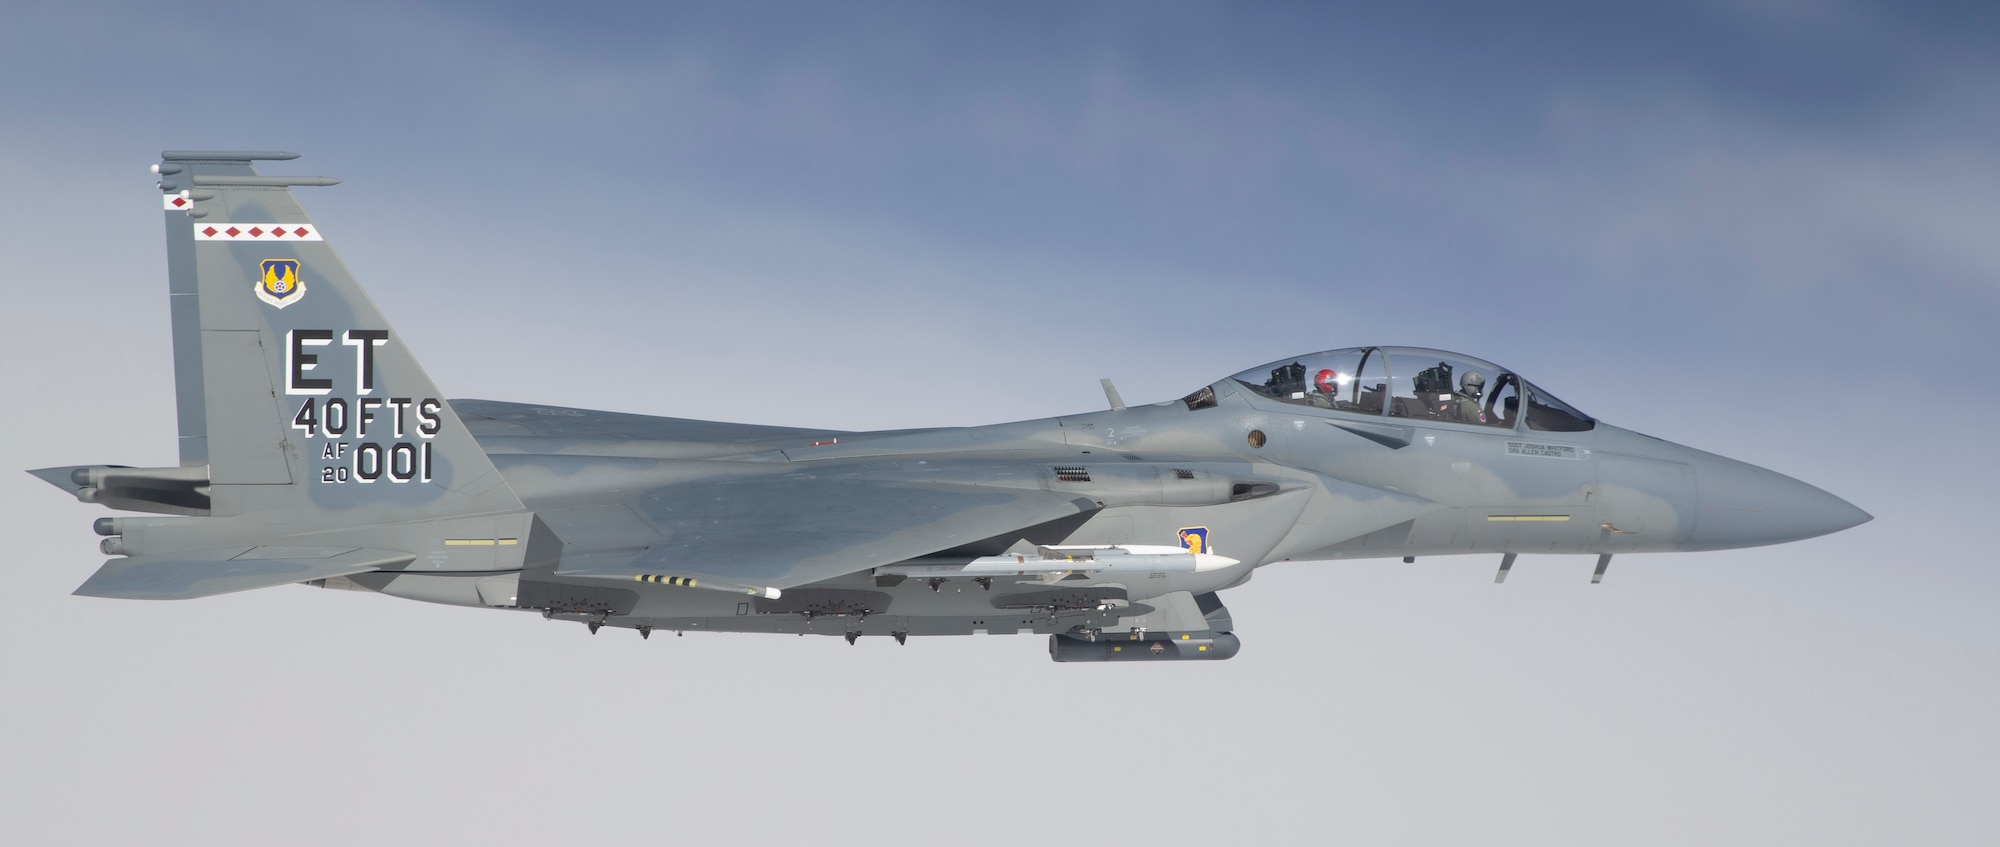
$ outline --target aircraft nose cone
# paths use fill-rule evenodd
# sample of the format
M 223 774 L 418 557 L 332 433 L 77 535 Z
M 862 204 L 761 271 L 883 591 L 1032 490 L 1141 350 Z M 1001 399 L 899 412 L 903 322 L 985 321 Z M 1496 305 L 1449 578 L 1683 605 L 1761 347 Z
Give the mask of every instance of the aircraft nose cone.
M 1837 532 L 1873 520 L 1871 515 L 1835 495 L 1787 476 L 1755 466 L 1718 457 L 1703 456 L 1693 462 L 1699 499 L 1698 514 L 1686 550 L 1718 550 L 1783 543 Z

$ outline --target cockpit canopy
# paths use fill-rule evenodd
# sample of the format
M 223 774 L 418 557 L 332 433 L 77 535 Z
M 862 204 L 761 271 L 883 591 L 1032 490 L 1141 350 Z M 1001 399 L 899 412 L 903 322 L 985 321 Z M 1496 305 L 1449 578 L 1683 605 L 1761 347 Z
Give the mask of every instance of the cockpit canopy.
M 1253 397 L 1357 415 L 1440 421 L 1497 428 L 1565 432 L 1585 431 L 1594 428 L 1595 420 L 1493 363 L 1443 351 L 1404 347 L 1362 347 L 1328 351 L 1282 360 L 1237 374 L 1222 385 L 1235 385 Z M 1191 409 L 1214 404 L 1214 390 L 1204 389 L 1185 399 Z

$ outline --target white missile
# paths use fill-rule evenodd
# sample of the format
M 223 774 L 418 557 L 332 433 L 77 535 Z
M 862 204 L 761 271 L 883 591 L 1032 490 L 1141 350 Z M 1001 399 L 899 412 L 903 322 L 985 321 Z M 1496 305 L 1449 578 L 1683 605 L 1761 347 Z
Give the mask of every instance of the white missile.
M 926 577 L 1035 575 L 1053 573 L 1085 572 L 1092 573 L 1186 573 L 1212 571 L 1240 564 L 1238 560 L 1210 553 L 1194 554 L 1181 547 L 1154 545 L 1113 545 L 1109 546 L 1039 546 L 1034 553 L 1014 553 L 976 558 L 968 562 L 925 562 L 921 560 L 876 568 L 878 574 Z

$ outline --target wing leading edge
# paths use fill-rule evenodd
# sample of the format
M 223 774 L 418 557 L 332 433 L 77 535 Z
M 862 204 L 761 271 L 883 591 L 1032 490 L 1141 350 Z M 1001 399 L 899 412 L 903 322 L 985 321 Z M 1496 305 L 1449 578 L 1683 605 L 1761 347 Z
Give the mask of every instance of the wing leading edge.
M 732 444 L 749 444 L 768 441 L 811 440 L 851 434 L 841 431 L 707 421 L 476 399 L 453 399 L 450 404 L 477 436 L 525 436 L 603 440 L 638 440 Z

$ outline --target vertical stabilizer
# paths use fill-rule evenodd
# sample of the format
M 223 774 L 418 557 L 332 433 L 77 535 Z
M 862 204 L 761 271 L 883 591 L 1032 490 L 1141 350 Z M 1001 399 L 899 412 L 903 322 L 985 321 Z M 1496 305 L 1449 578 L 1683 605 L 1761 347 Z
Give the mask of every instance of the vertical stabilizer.
M 295 158 L 295 154 L 271 152 L 168 151 L 159 167 L 167 233 L 182 465 L 208 465 L 214 515 L 299 509 L 328 516 L 334 524 L 514 511 L 522 506 L 395 332 L 361 289 L 293 195 L 293 187 L 337 184 L 332 178 L 259 176 L 252 161 Z

